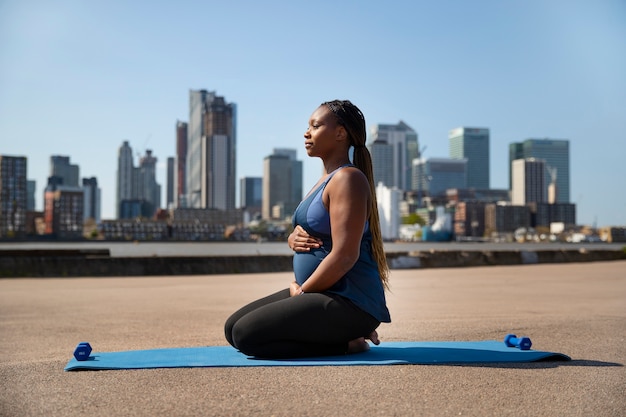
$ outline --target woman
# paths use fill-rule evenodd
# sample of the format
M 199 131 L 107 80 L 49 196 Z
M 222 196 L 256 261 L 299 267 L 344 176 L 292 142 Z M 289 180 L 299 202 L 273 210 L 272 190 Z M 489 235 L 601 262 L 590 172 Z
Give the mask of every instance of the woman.
M 225 323 L 225 335 L 229 343 L 247 355 L 268 358 L 307 357 L 361 352 L 370 348 L 366 338 L 379 345 L 376 329 L 381 322 L 391 322 L 385 299 L 388 271 L 381 238 L 370 155 L 365 145 L 366 136 L 365 119 L 360 110 L 349 101 L 337 100 L 321 104 L 311 116 L 307 130 L 304 135 L 306 152 L 309 156 L 322 158 L 325 173 L 296 210 L 293 218 L 294 230 L 287 241 L 294 254 L 294 267 L 295 279 L 288 288 L 251 303 L 233 314 Z M 349 160 L 349 149 L 354 147 L 354 165 Z

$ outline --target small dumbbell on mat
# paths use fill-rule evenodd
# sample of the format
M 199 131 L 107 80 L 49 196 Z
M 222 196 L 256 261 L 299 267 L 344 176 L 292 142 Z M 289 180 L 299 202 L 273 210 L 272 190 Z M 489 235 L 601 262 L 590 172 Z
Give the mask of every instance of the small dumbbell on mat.
M 88 342 L 82 342 L 77 345 L 77 346 L 74 352 L 74 357 L 79 361 L 84 361 L 88 359 L 92 350 L 92 348 Z
M 523 337 L 519 338 L 513 334 L 507 334 L 504 339 L 504 343 L 509 347 L 516 347 L 522 350 L 529 350 L 532 345 L 532 343 L 529 337 Z

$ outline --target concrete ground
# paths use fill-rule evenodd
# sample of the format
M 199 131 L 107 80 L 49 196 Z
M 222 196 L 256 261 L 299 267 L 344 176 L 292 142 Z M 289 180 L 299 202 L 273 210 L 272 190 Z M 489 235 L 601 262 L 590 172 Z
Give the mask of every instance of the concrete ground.
M 387 295 L 393 321 L 378 328 L 382 341 L 502 339 L 508 332 L 531 337 L 535 349 L 564 353 L 574 359 L 570 362 L 452 366 L 420 365 L 321 367 L 216 368 L 63 372 L 77 342 L 90 341 L 95 352 L 191 346 L 225 345 L 222 327 L 227 316 L 244 303 L 287 285 L 291 278 L 290 273 L 268 274 L 118 278 L 22 279 L 0 279 L 0 416 L 360 416 L 625 416 L 626 410 L 626 261 L 433 269 L 392 271 L 392 292 Z

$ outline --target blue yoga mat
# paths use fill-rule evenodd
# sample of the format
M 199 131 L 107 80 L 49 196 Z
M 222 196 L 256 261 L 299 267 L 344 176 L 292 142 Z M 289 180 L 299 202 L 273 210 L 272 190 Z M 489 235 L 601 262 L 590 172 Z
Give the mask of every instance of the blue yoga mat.
M 508 347 L 501 341 L 451 342 L 384 342 L 378 346 L 372 346 L 369 351 L 358 354 L 297 359 L 271 360 L 248 357 L 230 346 L 193 347 L 113 352 L 92 352 L 88 360 L 80 361 L 73 358 L 65 367 L 65 371 L 86 370 L 109 370 L 192 367 L 295 366 L 322 366 L 430 364 L 499 363 L 549 361 L 567 361 L 571 359 L 564 354 L 531 350 L 524 350 Z

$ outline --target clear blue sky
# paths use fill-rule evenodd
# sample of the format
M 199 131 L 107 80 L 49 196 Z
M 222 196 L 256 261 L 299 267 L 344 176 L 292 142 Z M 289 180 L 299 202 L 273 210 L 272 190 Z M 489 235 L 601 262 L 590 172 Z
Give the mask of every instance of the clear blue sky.
M 53 154 L 70 156 L 72 162 L 80 166 L 80 177 L 96 176 L 103 191 L 102 218 L 114 218 L 117 149 L 127 139 L 137 154 L 151 148 L 159 160 L 158 181 L 165 199 L 165 159 L 175 154 L 175 121 L 188 121 L 188 93 L 191 88 L 213 90 L 238 106 L 237 176 L 262 176 L 262 160 L 276 147 L 295 147 L 304 163 L 305 189 L 313 185 L 322 168 L 319 160 L 306 158 L 302 138 L 310 113 L 323 101 L 336 98 L 353 100 L 365 114 L 368 124 L 405 122 L 418 132 L 420 145 L 427 147 L 424 157 L 448 157 L 448 130 L 459 126 L 486 127 L 491 131 L 491 188 L 508 188 L 508 144 L 533 137 L 570 140 L 571 200 L 577 204 L 579 224 L 626 225 L 626 35 L 626 4 L 623 0 L 435 1 L 270 1 L 130 1 L 0 0 L 0 154 L 28 156 L 28 177 L 37 181 L 37 209 L 42 209 L 42 197 Z

